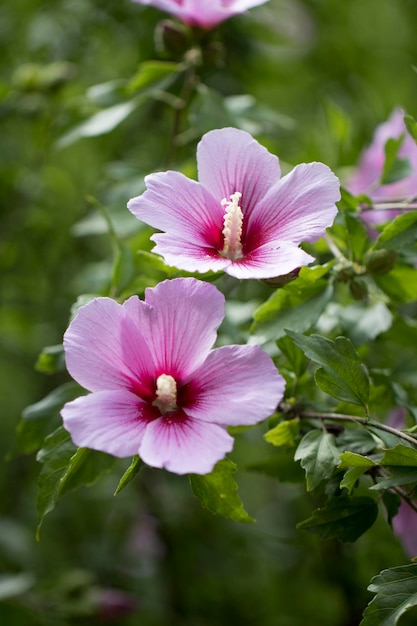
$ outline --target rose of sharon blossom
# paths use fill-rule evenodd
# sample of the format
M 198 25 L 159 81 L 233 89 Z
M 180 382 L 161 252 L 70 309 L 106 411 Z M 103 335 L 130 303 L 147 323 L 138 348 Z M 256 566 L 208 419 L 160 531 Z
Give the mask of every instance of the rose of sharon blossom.
M 210 29 L 229 18 L 248 9 L 265 3 L 268 0 L 134 0 L 141 4 L 153 6 L 169 13 L 189 25 L 194 26 L 198 26 L 204 29 Z
M 234 128 L 209 131 L 198 145 L 197 156 L 199 183 L 175 171 L 153 174 L 145 178 L 147 189 L 144 194 L 129 201 L 128 208 L 138 218 L 151 226 L 165 232 L 150 237 L 156 244 L 153 251 L 163 256 L 167 264 L 192 272 L 218 271 L 222 270 L 239 279 L 260 278 L 271 278 L 283 275 L 312 262 L 313 258 L 298 247 L 301 242 L 314 242 L 324 234 L 326 228 L 332 224 L 337 211 L 335 203 L 339 198 L 339 181 L 326 165 L 320 163 L 300 164 L 281 179 L 279 160 L 245 132 Z
M 413 138 L 409 135 L 404 122 L 404 114 L 401 110 L 395 109 L 388 120 L 377 128 L 371 145 L 364 151 L 360 159 L 358 167 L 351 179 L 346 184 L 347 189 L 354 195 L 365 194 L 370 197 L 373 201 L 386 203 L 410 199 L 417 195 L 417 146 Z M 398 152 L 399 157 L 408 159 L 412 169 L 412 174 L 394 183 L 383 185 L 379 184 L 383 173 L 385 158 L 385 145 L 388 139 L 398 139 L 401 135 L 405 135 Z M 362 213 L 363 219 L 371 225 L 381 224 L 394 218 L 402 211 L 393 209 L 373 209 Z
M 182 278 L 163 282 L 146 292 L 144 302 L 134 295 L 122 305 L 108 298 L 98 298 L 81 308 L 65 333 L 64 344 L 67 367 L 71 375 L 91 393 L 66 404 L 62 411 L 64 424 L 76 445 L 106 452 L 120 458 L 138 454 L 147 465 L 169 470 L 178 474 L 192 473 L 203 474 L 210 472 L 216 463 L 232 450 L 233 439 L 226 430 L 227 426 L 255 424 L 273 413 L 283 394 L 284 382 L 269 356 L 260 347 L 236 345 L 212 349 L 218 327 L 224 317 L 224 297 L 214 286 L 192 278 Z
M 417 556 L 417 512 L 406 502 L 402 500 L 398 511 L 392 521 L 392 524 L 395 535 L 399 538 L 406 554 L 411 558 Z

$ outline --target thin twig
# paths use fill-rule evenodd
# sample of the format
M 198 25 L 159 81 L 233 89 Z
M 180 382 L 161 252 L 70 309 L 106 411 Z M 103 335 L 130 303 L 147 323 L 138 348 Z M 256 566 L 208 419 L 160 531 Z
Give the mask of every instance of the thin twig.
M 417 439 L 407 434 L 402 431 L 381 423 L 372 421 L 372 422 L 365 418 L 350 415 L 334 413 L 324 413 L 312 411 L 307 411 L 299 414 L 299 417 L 304 418 L 308 418 L 324 420 L 339 421 L 349 421 L 363 425 L 364 427 L 369 426 L 379 429 L 394 435 L 416 446 L 417 446 Z

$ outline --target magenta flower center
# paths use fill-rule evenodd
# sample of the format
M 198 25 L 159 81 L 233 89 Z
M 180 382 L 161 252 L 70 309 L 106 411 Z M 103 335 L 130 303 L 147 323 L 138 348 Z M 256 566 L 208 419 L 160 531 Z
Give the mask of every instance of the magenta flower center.
M 156 381 L 156 398 L 152 404 L 158 408 L 162 415 L 178 410 L 177 401 L 177 384 L 175 379 L 171 375 L 161 374 Z
M 224 226 L 222 232 L 224 239 L 224 246 L 221 255 L 232 260 L 243 258 L 242 249 L 242 244 L 241 240 L 242 236 L 243 214 L 241 207 L 239 205 L 239 201 L 242 195 L 241 192 L 236 191 L 236 192 L 230 195 L 230 201 L 225 198 L 221 201 L 221 205 L 225 207 L 225 213 L 223 219 Z

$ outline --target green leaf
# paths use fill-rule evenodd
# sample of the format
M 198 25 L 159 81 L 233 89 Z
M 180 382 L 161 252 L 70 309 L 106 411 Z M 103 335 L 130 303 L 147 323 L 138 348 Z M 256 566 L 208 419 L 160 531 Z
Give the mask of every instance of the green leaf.
M 70 491 L 75 489 L 82 485 L 87 486 L 93 485 L 103 474 L 108 472 L 113 466 L 116 460 L 115 457 L 108 454 L 87 448 L 79 448 L 71 458 L 69 464 L 60 480 L 59 489 L 59 497 Z
M 372 526 L 377 517 L 378 511 L 378 507 L 374 500 L 368 497 L 361 497 L 351 498 L 347 496 L 339 496 L 329 501 L 325 506 L 314 511 L 311 517 L 297 525 L 298 529 L 305 530 L 311 533 L 317 534 L 323 539 L 330 539 L 335 538 L 342 542 L 354 542 L 367 530 Z
M 404 120 L 407 130 L 413 139 L 417 142 L 417 121 L 410 115 L 404 115 Z
M 34 585 L 36 581 L 34 575 L 27 573 L 9 573 L 0 575 L 0 603 L 6 600 L 20 595 L 29 591 Z
M 272 339 L 276 340 L 284 336 L 286 328 L 299 332 L 304 332 L 310 329 L 317 321 L 326 306 L 330 300 L 333 293 L 333 286 L 326 280 L 319 277 L 329 271 L 330 264 L 325 265 L 314 268 L 302 268 L 297 279 L 274 292 L 270 298 L 255 311 L 251 332 L 260 332 L 265 341 Z
M 277 345 L 286 358 L 291 369 L 297 378 L 300 378 L 307 368 L 308 364 L 308 361 L 303 353 L 294 343 L 287 335 L 278 340 Z
M 376 240 L 372 249 L 386 248 L 387 249 L 401 250 L 403 246 L 411 241 L 415 241 L 417 234 L 417 211 L 407 211 L 397 217 L 393 220 L 387 223 L 383 230 Z
M 114 494 L 115 496 L 119 494 L 137 475 L 143 466 L 143 463 L 139 456 L 135 455 L 132 460 L 130 465 L 123 475 L 120 480 L 117 488 Z
M 308 337 L 286 330 L 287 334 L 292 338 L 295 344 L 303 350 L 307 357 L 323 367 L 316 371 L 315 377 L 318 387 L 335 398 L 365 407 L 369 397 L 369 379 L 366 371 L 359 359 L 358 355 L 349 339 L 340 336 L 334 341 L 315 334 Z
M 294 460 L 299 461 L 306 474 L 307 491 L 311 491 L 318 486 L 320 482 L 330 477 L 339 461 L 339 452 L 336 445 L 334 435 L 319 430 L 310 430 L 303 438 L 299 444 L 295 453 Z
M 38 480 L 38 489 L 37 504 L 38 516 L 37 539 L 40 537 L 40 530 L 43 520 L 47 513 L 53 510 L 59 498 L 60 486 L 60 481 L 67 469 L 71 459 L 76 449 L 71 440 L 69 433 L 62 427 L 60 427 L 45 439 L 44 447 L 38 453 L 37 460 L 43 464 Z
M 340 484 L 340 489 L 346 488 L 350 495 L 358 480 L 369 468 L 362 466 L 356 466 L 358 467 L 353 467 L 346 472 Z
M 340 459 L 339 468 L 343 469 L 351 467 L 362 467 L 366 469 L 373 467 L 377 465 L 377 463 L 371 459 L 360 454 L 355 453 L 350 451 L 347 451 L 340 454 Z
M 394 626 L 398 624 L 400 617 L 412 608 L 417 606 L 417 563 L 384 570 L 378 575 L 371 580 L 368 590 L 376 595 L 365 610 L 363 616 L 360 626 Z
M 41 526 L 45 516 L 54 509 L 58 501 L 63 494 L 82 485 L 92 485 L 104 473 L 108 471 L 115 461 L 113 457 L 104 453 L 84 448 L 77 449 L 72 442 L 69 434 L 63 427 L 59 428 L 46 438 L 43 446 L 37 454 L 37 460 L 43 464 L 38 481 L 38 490 L 37 503 L 38 517 L 37 538 L 39 539 Z
M 281 422 L 276 426 L 268 431 L 264 436 L 265 441 L 275 446 L 296 446 L 296 438 L 299 433 L 300 427 L 299 419 L 295 418 L 290 420 L 285 420 Z
M 133 111 L 137 108 L 141 101 L 138 97 L 129 101 L 120 103 L 98 112 L 59 139 L 56 146 L 61 149 L 67 147 L 82 138 L 94 137 L 109 133 L 126 120 Z
M 76 383 L 70 382 L 62 385 L 54 390 L 40 401 L 25 408 L 22 414 L 22 419 L 18 424 L 16 430 L 16 442 L 11 454 L 29 453 L 33 452 L 41 447 L 46 435 L 52 430 L 51 425 L 57 420 L 60 410 L 65 403 L 70 401 L 86 392 Z
M 370 487 L 371 490 L 380 491 L 386 490 L 395 487 L 405 485 L 409 485 L 417 483 L 417 468 L 398 467 L 394 467 L 390 469 L 390 476 L 387 478 L 381 480 L 375 484 Z
M 378 285 L 392 300 L 399 302 L 412 302 L 417 300 L 417 269 L 411 266 L 403 264 L 397 264 L 389 273 L 375 278 Z
M 386 141 L 384 149 L 385 151 L 385 159 L 383 171 L 380 181 L 382 185 L 391 184 L 409 176 L 413 171 L 408 158 L 399 157 L 398 152 L 404 140 L 404 134 L 403 134 L 397 138 L 390 138 Z
M 206 85 L 200 84 L 197 89 L 195 96 L 189 108 L 189 120 L 191 128 L 195 130 L 200 136 L 213 129 L 229 126 L 235 126 L 234 121 L 232 116 L 225 106 L 224 100 L 217 90 L 209 88 Z
M 57 372 L 65 370 L 65 359 L 63 346 L 61 343 L 57 345 L 45 347 L 39 355 L 35 367 L 36 371 L 46 374 L 53 374 Z
M 231 519 L 238 522 L 252 522 L 256 521 L 247 514 L 237 493 L 237 485 L 232 475 L 236 470 L 238 466 L 226 458 L 216 464 L 214 470 L 210 474 L 204 475 L 199 475 L 193 474 L 189 477 L 192 490 L 194 494 L 200 501 L 203 507 L 207 509 L 212 513 Z
M 183 66 L 173 62 L 153 60 L 140 63 L 137 73 L 132 78 L 127 87 L 128 92 L 134 92 L 156 84 L 157 82 L 159 89 L 165 89 L 168 85 L 175 78 L 175 74 L 182 70 Z M 169 82 L 165 79 L 169 78 Z
M 417 467 L 417 450 L 414 448 L 406 446 L 402 444 L 398 444 L 393 448 L 388 449 L 384 451 L 384 455 L 380 463 L 381 465 L 413 467 Z M 416 442 L 417 445 L 417 439 Z

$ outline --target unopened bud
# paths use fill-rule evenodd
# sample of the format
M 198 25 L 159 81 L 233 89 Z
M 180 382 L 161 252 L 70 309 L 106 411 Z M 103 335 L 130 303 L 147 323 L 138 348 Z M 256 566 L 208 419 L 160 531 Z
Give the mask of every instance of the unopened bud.
M 158 53 L 169 58 L 180 59 L 191 46 L 190 36 L 190 32 L 185 25 L 177 23 L 171 20 L 167 19 L 159 22 L 156 27 L 155 32 L 155 46 Z
M 377 276 L 382 275 L 387 273 L 394 267 L 397 257 L 397 252 L 394 250 L 382 249 L 380 250 L 376 250 L 370 251 L 366 254 L 365 258 L 365 262 L 366 268 L 369 273 Z
M 368 294 L 368 287 L 365 279 L 360 277 L 356 277 L 349 282 L 349 286 L 350 292 L 352 296 L 355 300 L 363 300 L 367 298 Z

